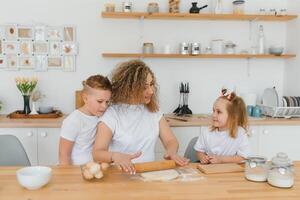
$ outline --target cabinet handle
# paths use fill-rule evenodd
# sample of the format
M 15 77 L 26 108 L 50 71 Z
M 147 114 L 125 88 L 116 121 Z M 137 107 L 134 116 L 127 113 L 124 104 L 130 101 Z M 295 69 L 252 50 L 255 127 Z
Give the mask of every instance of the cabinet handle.
M 47 137 L 47 133 L 45 132 L 41 132 L 41 136 L 43 137 Z
M 33 133 L 32 132 L 28 132 L 27 135 L 28 137 L 32 137 L 33 135 Z
M 269 133 L 269 131 L 268 130 L 264 130 L 263 133 L 264 135 L 265 133 L 265 135 Z

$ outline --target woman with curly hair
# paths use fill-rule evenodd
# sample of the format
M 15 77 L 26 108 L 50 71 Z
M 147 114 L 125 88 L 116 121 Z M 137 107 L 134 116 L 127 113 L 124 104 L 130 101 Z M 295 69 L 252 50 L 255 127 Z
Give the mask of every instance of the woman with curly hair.
M 183 166 L 187 164 L 189 160 L 181 157 L 177 154 L 178 148 L 178 143 L 163 115 L 159 111 L 157 96 L 157 89 L 156 80 L 154 74 L 148 66 L 143 62 L 139 60 L 132 60 L 122 64 L 113 71 L 112 76 L 112 104 L 104 114 L 98 128 L 96 139 L 93 150 L 93 157 L 95 161 L 100 162 L 114 163 L 124 171 L 131 174 L 135 173 L 135 169 L 133 163 L 155 161 L 155 145 L 159 137 L 166 150 L 164 158 L 174 160 L 178 165 Z

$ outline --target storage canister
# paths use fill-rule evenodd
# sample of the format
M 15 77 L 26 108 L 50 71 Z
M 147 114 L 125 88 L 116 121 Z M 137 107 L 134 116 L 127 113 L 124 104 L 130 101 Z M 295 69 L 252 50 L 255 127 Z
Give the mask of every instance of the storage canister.
M 244 14 L 245 1 L 243 0 L 237 0 L 233 1 L 233 14 Z
M 153 54 L 154 52 L 154 47 L 153 43 L 144 43 L 143 46 L 143 53 L 146 54 Z
M 132 6 L 133 6 L 132 2 L 123 2 L 122 5 L 122 11 L 125 12 L 132 12 Z
M 180 54 L 186 55 L 189 54 L 189 44 L 185 42 L 181 42 L 183 43 L 180 43 Z
M 265 157 L 255 156 L 251 156 L 246 159 L 245 170 L 245 178 L 248 180 L 258 182 L 262 182 L 267 181 L 268 171 L 269 167 L 267 163 L 267 159 Z
M 192 55 L 196 55 L 200 54 L 201 50 L 201 46 L 200 43 L 192 43 L 191 45 L 191 49 Z
M 150 2 L 148 5 L 147 9 L 148 13 L 151 13 L 149 14 L 154 13 L 158 13 L 159 11 L 159 7 L 158 3 L 154 2 Z

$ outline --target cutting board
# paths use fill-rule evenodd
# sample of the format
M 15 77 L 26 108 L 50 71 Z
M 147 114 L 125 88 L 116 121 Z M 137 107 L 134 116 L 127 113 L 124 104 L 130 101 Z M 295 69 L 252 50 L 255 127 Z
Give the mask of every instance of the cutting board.
M 76 109 L 77 109 L 83 106 L 84 104 L 84 102 L 82 98 L 82 91 L 76 91 L 75 94 L 75 103 Z
M 244 168 L 237 164 L 233 163 L 227 163 L 225 164 L 211 164 L 205 165 L 199 164 L 197 167 L 200 171 L 206 174 L 210 174 L 225 173 L 239 172 L 243 172 L 244 170 Z

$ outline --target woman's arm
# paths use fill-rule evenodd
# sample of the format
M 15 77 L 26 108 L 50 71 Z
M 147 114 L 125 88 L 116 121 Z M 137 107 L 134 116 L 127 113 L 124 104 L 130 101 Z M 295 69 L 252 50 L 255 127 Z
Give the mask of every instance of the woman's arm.
M 117 152 L 109 152 L 108 150 L 110 142 L 111 144 L 112 138 L 112 133 L 109 127 L 102 122 L 98 126 L 96 138 L 93 148 L 93 159 L 98 162 L 103 163 L 101 162 L 109 163 L 113 162 L 124 171 L 133 174 L 135 173 L 135 169 L 131 161 L 131 160 L 136 158 L 140 156 L 141 154 L 140 152 L 130 155 Z
M 59 164 L 62 165 L 72 165 L 71 156 L 72 149 L 74 144 L 74 142 L 68 140 L 61 137 L 60 136 L 59 149 Z
M 162 117 L 159 123 L 160 134 L 159 135 L 162 142 L 166 150 L 166 153 L 164 157 L 166 159 L 171 159 L 181 166 L 187 165 L 189 161 L 188 159 L 180 157 L 177 153 L 178 149 L 178 143 L 176 138 L 172 132 L 169 126 L 164 117 Z

